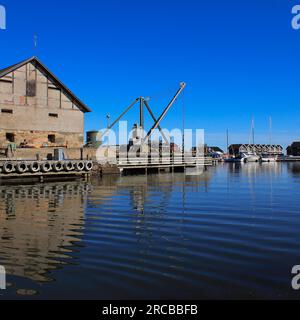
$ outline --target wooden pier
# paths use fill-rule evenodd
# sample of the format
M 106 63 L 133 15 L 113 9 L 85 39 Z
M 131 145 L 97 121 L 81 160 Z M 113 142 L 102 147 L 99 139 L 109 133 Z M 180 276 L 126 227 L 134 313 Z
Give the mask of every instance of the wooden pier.
M 203 168 L 205 169 L 210 166 L 216 165 L 218 161 L 209 157 L 183 157 L 179 157 L 153 158 L 140 158 L 136 157 L 131 159 L 127 158 L 123 159 L 121 158 L 117 159 L 116 164 L 111 164 L 99 165 L 100 174 L 104 175 L 109 174 L 116 173 L 145 173 L 143 174 L 153 173 L 168 172 L 185 171 L 189 168 Z

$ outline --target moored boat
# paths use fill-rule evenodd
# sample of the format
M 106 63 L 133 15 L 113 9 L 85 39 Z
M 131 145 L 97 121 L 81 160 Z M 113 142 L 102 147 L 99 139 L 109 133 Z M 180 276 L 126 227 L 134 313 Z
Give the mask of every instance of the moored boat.
M 260 158 L 259 156 L 253 153 L 244 153 L 241 155 L 245 162 L 259 162 Z
M 225 157 L 224 162 L 229 163 L 242 163 L 246 162 L 244 160 L 244 158 L 240 157 L 235 157 L 231 158 L 226 158 Z
M 278 158 L 279 157 L 270 154 L 262 154 L 260 161 L 263 162 L 276 162 Z

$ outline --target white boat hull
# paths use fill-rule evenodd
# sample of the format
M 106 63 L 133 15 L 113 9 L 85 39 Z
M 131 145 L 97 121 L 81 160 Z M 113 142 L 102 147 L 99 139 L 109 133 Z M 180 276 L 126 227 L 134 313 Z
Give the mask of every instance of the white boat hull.
M 242 156 L 245 160 L 245 162 L 259 162 L 260 158 L 261 157 L 255 154 L 253 154 L 243 153 Z

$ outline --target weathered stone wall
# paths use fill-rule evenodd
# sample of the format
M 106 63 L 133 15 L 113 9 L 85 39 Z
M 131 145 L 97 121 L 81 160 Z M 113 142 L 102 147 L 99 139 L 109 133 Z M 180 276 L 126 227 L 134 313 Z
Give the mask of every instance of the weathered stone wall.
M 49 147 L 47 148 L 33 149 L 19 148 L 16 150 L 14 154 L 13 159 L 32 160 L 36 159 L 38 154 L 40 160 L 45 160 L 47 159 L 47 155 L 50 154 L 54 155 L 54 148 Z M 78 160 L 81 158 L 81 148 L 67 148 L 63 150 L 65 154 L 67 159 Z M 91 148 L 83 148 L 83 159 L 89 159 L 96 160 L 96 153 L 97 149 Z
M 48 139 L 48 135 L 55 134 L 57 137 L 57 144 L 64 146 L 77 147 L 83 145 L 84 119 L 84 114 L 63 91 L 50 81 L 48 77 L 39 70 L 31 62 L 0 79 L 0 145 L 7 144 L 6 133 L 11 133 L 15 134 L 16 142 L 19 143 L 26 139 L 39 147 L 45 143 L 49 143 Z
M 6 148 L 9 143 L 6 138 L 6 133 L 13 133 L 15 138 L 14 139 L 14 143 L 18 146 L 25 141 L 27 142 L 28 146 L 33 146 L 37 148 L 48 147 L 60 147 L 81 148 L 84 143 L 84 138 L 83 134 L 73 133 L 69 133 L 50 131 L 47 132 L 43 131 L 31 131 L 9 130 L 0 130 L 0 148 Z M 49 140 L 50 136 L 55 136 L 55 141 L 52 142 Z

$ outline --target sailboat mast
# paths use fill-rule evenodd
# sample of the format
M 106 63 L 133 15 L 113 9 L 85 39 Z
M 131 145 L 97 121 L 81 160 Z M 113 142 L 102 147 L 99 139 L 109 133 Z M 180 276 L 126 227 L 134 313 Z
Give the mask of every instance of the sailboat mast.
M 254 116 L 252 119 L 252 143 L 254 146 L 255 142 L 255 127 Z
M 254 117 L 252 117 L 251 122 L 251 127 L 249 137 L 249 145 L 253 144 L 254 146 L 255 142 L 255 137 L 254 122 Z
M 270 130 L 269 135 L 270 133 L 269 139 L 270 137 L 270 145 L 272 145 L 272 117 L 270 116 L 269 120 Z
M 227 152 L 229 152 L 229 131 L 227 128 Z

